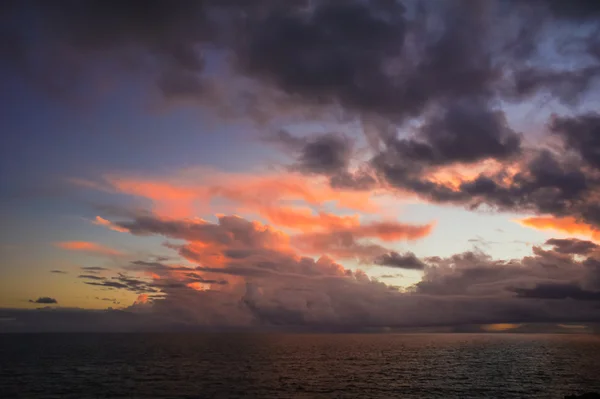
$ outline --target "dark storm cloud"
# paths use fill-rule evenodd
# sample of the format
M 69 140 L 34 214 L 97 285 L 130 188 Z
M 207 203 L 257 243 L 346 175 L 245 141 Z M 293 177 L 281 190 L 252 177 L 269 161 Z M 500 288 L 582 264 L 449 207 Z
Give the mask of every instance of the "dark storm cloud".
M 269 142 L 279 144 L 283 149 L 292 153 L 295 158 L 295 162 L 289 166 L 291 170 L 307 174 L 320 174 L 329 176 L 330 184 L 333 188 L 357 190 L 366 190 L 376 187 L 377 181 L 372 170 L 366 166 L 354 171 L 348 169 L 354 155 L 354 142 L 345 135 L 333 133 L 317 134 L 310 137 L 295 137 L 285 130 L 281 130 L 265 139 Z
M 545 244 L 554 246 L 554 250 L 560 253 L 571 254 L 585 255 L 591 252 L 596 250 L 599 246 L 591 241 L 575 239 L 551 239 L 547 240 Z
M 589 194 L 597 185 L 597 178 L 586 174 L 576 161 L 545 151 L 539 151 L 537 155 L 522 156 L 522 137 L 509 126 L 502 111 L 496 108 L 499 99 L 519 102 L 546 91 L 571 104 L 591 87 L 600 71 L 599 65 L 582 62 L 581 67 L 548 69 L 537 49 L 540 35 L 545 35 L 560 52 L 559 43 L 577 43 L 576 35 L 555 36 L 541 24 L 532 23 L 534 14 L 547 18 L 542 14 L 525 12 L 529 6 L 542 7 L 549 11 L 557 11 L 557 3 L 519 4 L 489 2 L 486 6 L 472 2 L 450 2 L 432 7 L 425 5 L 409 18 L 406 11 L 399 8 L 385 18 L 380 16 L 376 5 L 326 2 L 309 14 L 293 11 L 271 15 L 266 19 L 272 24 L 255 26 L 246 51 L 239 54 L 242 70 L 261 77 L 288 92 L 311 100 L 336 103 L 360 115 L 375 114 L 391 122 L 405 121 L 407 117 L 420 116 L 425 121 L 412 138 L 398 138 L 395 125 L 377 132 L 384 149 L 376 153 L 364 172 L 356 174 L 342 168 L 331 176 L 331 185 L 338 188 L 372 189 L 380 180 L 398 188 L 414 192 L 430 200 L 466 205 L 472 209 L 484 204 L 500 210 L 523 211 L 570 216 L 592 223 L 600 221 L 600 215 Z M 483 174 L 456 189 L 429 179 L 427 175 L 434 167 L 476 162 L 488 159 L 507 162 L 518 161 L 523 171 L 507 184 L 505 173 Z M 510 14 L 531 33 L 518 39 L 529 46 L 532 62 L 520 62 L 509 43 L 512 38 L 507 29 Z M 567 151 L 579 143 L 590 144 L 581 154 L 590 161 L 594 151 L 589 138 L 572 135 L 567 140 Z M 347 21 L 372 29 L 359 40 L 346 31 Z M 315 152 L 310 165 L 322 165 L 315 158 L 331 165 L 332 152 Z M 440 29 L 432 32 L 422 22 L 428 19 L 441 21 Z M 403 29 L 393 36 L 387 30 L 389 21 L 396 21 L 394 29 Z M 331 168 L 307 168 L 330 175 Z M 576 57 L 585 57 L 591 54 L 589 49 L 583 49 Z M 387 36 L 385 41 L 374 33 L 380 30 Z M 341 16 L 333 21 L 332 14 Z M 495 24 L 500 19 L 505 26 Z
M 352 148 L 348 139 L 342 135 L 330 134 L 326 134 L 308 140 L 301 149 L 296 163 L 293 168 L 305 173 L 330 174 L 345 170 L 348 166 L 352 153 Z
M 250 29 L 248 43 L 237 55 L 237 64 L 240 69 L 274 84 L 289 93 L 301 96 L 317 102 L 338 102 L 351 107 L 381 109 L 395 106 L 388 102 L 391 91 L 386 84 L 390 81 L 384 70 L 385 63 L 401 52 L 406 31 L 405 25 L 404 8 L 399 2 L 332 2 L 316 2 L 312 12 L 300 12 L 291 8 L 269 13 L 264 19 L 255 22 Z
M 503 159 L 519 153 L 521 137 L 509 128 L 503 113 L 498 111 L 492 111 L 479 105 L 455 103 L 445 110 L 439 118 L 430 119 L 424 127 L 422 135 L 430 145 L 430 154 L 426 155 L 424 160 L 435 163 L 460 162 L 471 162 L 487 158 Z
M 296 159 L 294 164 L 290 165 L 291 170 L 297 171 L 308 174 L 320 174 L 329 175 L 345 172 L 350 162 L 353 152 L 352 144 L 351 140 L 342 134 L 332 133 L 320 134 L 309 137 L 297 137 L 292 135 L 286 131 L 280 130 L 275 134 L 266 138 L 266 141 L 281 145 L 285 149 L 293 153 Z
M 519 154 L 521 147 L 521 136 L 510 129 L 502 111 L 493 111 L 480 103 L 468 103 L 456 101 L 451 105 L 441 110 L 439 114 L 430 118 L 420 130 L 417 139 L 399 139 L 393 138 L 387 141 L 387 151 L 379 155 L 380 158 L 390 158 L 403 163 L 403 168 L 415 168 L 414 163 L 429 165 L 441 165 L 459 162 L 469 163 L 489 158 L 501 160 Z
M 577 21 L 584 21 L 587 19 L 594 19 L 600 17 L 600 5 L 597 1 L 591 0 L 574 0 L 570 1 L 554 0 L 538 0 L 541 5 L 547 5 L 548 8 L 556 18 L 571 19 Z
M 143 12 L 136 1 L 104 1 L 92 0 L 77 2 L 64 0 L 50 5 L 43 1 L 15 2 L 3 14 L 6 21 L 2 56 L 30 79 L 50 90 L 63 91 L 84 82 L 93 63 L 99 60 L 112 60 L 120 69 L 146 72 L 165 97 L 203 98 L 216 99 L 206 67 L 208 59 L 220 52 L 230 55 L 235 71 L 311 104 L 337 104 L 352 112 L 384 115 L 395 119 L 418 115 L 430 104 L 454 98 L 487 98 L 501 92 L 501 81 L 514 75 L 505 71 L 525 65 L 507 51 L 508 43 L 518 42 L 520 48 L 530 48 L 528 55 L 536 62 L 538 37 L 534 35 L 545 26 L 532 18 L 541 14 L 528 3 L 495 1 L 483 3 L 464 1 L 442 2 L 360 1 L 225 1 L 152 1 L 144 3 Z M 549 75 L 530 69 L 515 75 L 519 81 L 517 93 L 530 93 L 534 88 L 557 84 Z M 575 12 L 585 6 L 561 6 L 564 2 L 536 2 L 537 7 L 571 19 L 588 19 L 592 12 Z M 560 86 L 569 85 L 568 80 L 582 81 L 574 74 L 563 73 Z M 21 27 L 31 19 L 37 21 L 35 32 L 25 32 Z M 514 38 L 513 32 L 533 32 Z M 513 28 L 515 15 L 520 25 Z M 250 91 L 249 98 L 260 98 Z
M 556 133 L 563 137 L 569 148 L 577 152 L 585 162 L 595 168 L 600 168 L 600 114 L 596 113 L 591 113 L 570 117 L 563 117 L 555 118 L 551 124 L 551 129 Z
M 600 66 L 588 66 L 575 71 L 569 70 L 544 69 L 538 68 L 522 68 L 514 72 L 514 83 L 511 91 L 508 95 L 509 98 L 520 99 L 525 99 L 541 92 L 545 92 L 556 97 L 566 104 L 571 105 L 577 103 L 581 96 L 586 93 L 588 88 L 592 86 L 600 75 Z M 592 48 L 589 53 L 593 53 Z
M 350 172 L 346 170 L 340 171 L 332 176 L 330 179 L 330 184 L 332 188 L 359 190 L 369 190 L 375 188 L 378 183 L 372 171 L 364 169 L 354 172 Z
M 570 157 L 567 150 L 562 154 L 543 150 L 534 153 L 517 163 L 519 171 L 512 175 L 507 174 L 505 170 L 492 173 L 482 173 L 471 180 L 462 181 L 457 188 L 435 181 L 428 176 L 430 169 L 407 162 L 400 157 L 394 157 L 389 154 L 381 154 L 373 160 L 373 164 L 383 179 L 395 187 L 414 192 L 430 201 L 465 205 L 469 208 L 477 208 L 482 205 L 487 205 L 497 210 L 507 211 L 530 212 L 540 214 L 551 214 L 555 216 L 572 216 L 579 220 L 596 226 L 600 225 L 600 208 L 594 198 L 600 190 L 600 182 L 598 174 L 587 171 L 577 157 Z
M 39 297 L 38 299 L 34 300 L 30 300 L 28 301 L 32 303 L 43 304 L 56 304 L 58 303 L 56 299 L 49 297 Z
M 181 0 L 167 3 L 160 0 L 145 2 L 143 6 L 134 1 L 74 1 L 64 0 L 51 4 L 41 1 L 24 2 L 12 10 L 14 20 L 26 21 L 31 17 L 39 22 L 34 37 L 24 31 L 15 29 L 10 61 L 16 66 L 25 66 L 19 70 L 32 80 L 51 92 L 57 93 L 66 91 L 73 85 L 80 85 L 90 75 L 86 69 L 90 69 L 93 62 L 110 59 L 116 60 L 121 68 L 136 70 L 148 70 L 149 64 L 144 58 L 149 55 L 157 60 L 159 85 L 165 95 L 185 94 L 202 88 L 199 77 L 194 75 L 203 70 L 205 64 L 197 47 L 199 40 L 209 35 L 211 28 L 205 19 L 203 10 L 205 2 Z M 35 65 L 40 59 L 44 65 Z M 45 45 L 47 52 L 41 51 Z
M 402 254 L 395 252 L 390 252 L 390 253 L 379 256 L 375 258 L 374 263 L 378 265 L 391 267 L 396 268 L 408 269 L 417 270 L 423 270 L 426 264 L 424 263 L 416 257 L 414 253 L 409 252 Z

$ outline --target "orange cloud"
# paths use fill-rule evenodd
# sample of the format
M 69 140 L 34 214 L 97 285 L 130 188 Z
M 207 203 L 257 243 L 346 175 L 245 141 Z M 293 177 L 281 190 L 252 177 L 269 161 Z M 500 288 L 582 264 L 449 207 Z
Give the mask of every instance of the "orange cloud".
M 424 237 L 430 233 L 433 225 L 410 225 L 393 222 L 380 222 L 365 225 L 361 225 L 346 229 L 333 230 L 325 232 L 299 234 L 291 237 L 294 247 L 305 253 L 316 255 L 326 254 L 339 258 L 356 258 L 362 261 L 370 261 L 374 257 L 390 251 L 378 244 L 367 241 L 363 243 L 362 239 L 375 238 L 384 241 L 413 240 Z
M 93 224 L 106 227 L 114 231 L 121 232 L 129 232 L 129 230 L 120 226 L 116 225 L 110 221 L 99 216 L 96 216 L 95 220 L 92 222 Z
M 487 159 L 474 164 L 457 164 L 447 165 L 438 168 L 429 173 L 427 177 L 431 182 L 443 185 L 453 190 L 459 190 L 460 186 L 466 182 L 472 181 L 482 175 L 498 176 L 500 175 L 504 176 L 501 181 L 506 184 L 510 184 L 514 175 L 520 171 L 518 164 L 508 164 L 500 162 L 494 159 Z
M 203 193 L 192 188 L 180 187 L 164 182 L 114 178 L 109 181 L 117 191 L 142 197 L 152 200 L 155 206 L 157 213 L 179 218 L 193 216 L 193 206 L 195 201 L 204 197 Z
M 597 241 L 600 241 L 600 231 L 587 224 L 578 222 L 574 217 L 565 217 L 561 218 L 549 216 L 547 217 L 533 217 L 516 220 L 516 222 L 524 226 L 540 230 L 552 230 L 570 234 L 580 235 L 585 236 Z
M 256 231 L 266 231 L 270 229 L 271 233 L 263 235 L 274 241 L 271 246 L 264 244 L 265 248 L 281 251 L 290 251 L 290 238 L 294 238 L 294 247 L 298 248 L 297 242 L 305 242 L 311 253 L 321 254 L 328 253 L 337 256 L 366 256 L 375 252 L 381 252 L 380 245 L 357 242 L 353 249 L 342 243 L 343 249 L 332 250 L 329 236 L 334 235 L 336 239 L 341 237 L 339 233 L 352 235 L 353 240 L 373 238 L 388 242 L 420 239 L 430 234 L 434 224 L 411 225 L 388 221 L 361 223 L 361 216 L 381 214 L 380 202 L 376 201 L 376 193 L 361 191 L 346 191 L 332 188 L 327 179 L 288 173 L 281 175 L 273 174 L 227 173 L 211 170 L 197 170 L 189 174 L 160 179 L 119 176 L 107 176 L 105 183 L 118 192 L 151 200 L 157 218 L 166 221 L 181 220 L 185 224 L 191 223 L 197 214 L 217 213 L 239 214 L 250 219 L 258 217 L 283 232 L 260 224 L 256 225 Z M 181 256 L 190 261 L 219 266 L 226 262 L 222 250 L 217 243 L 185 238 L 189 244 L 179 249 Z M 120 232 L 126 229 L 98 216 L 94 222 Z M 305 235 L 305 240 L 295 238 Z M 226 219 L 231 223 L 236 219 Z
M 412 225 L 393 222 L 377 222 L 364 225 L 357 226 L 349 230 L 356 238 L 369 237 L 377 238 L 387 242 L 402 240 L 413 240 L 423 238 L 431 233 L 434 223 L 423 225 Z
M 134 303 L 134 305 L 139 305 L 148 303 L 149 299 L 149 298 L 148 294 L 140 294 Z
M 261 215 L 274 224 L 280 226 L 303 231 L 313 229 L 323 229 L 344 228 L 356 226 L 360 224 L 358 215 L 348 216 L 339 216 L 331 213 L 321 212 L 315 215 L 313 211 L 309 209 L 296 209 L 288 207 L 264 207 L 259 210 Z
M 122 255 L 122 252 L 93 242 L 79 241 L 67 241 L 63 242 L 54 243 L 57 247 L 68 250 L 86 252 L 91 254 L 117 256 Z
M 162 216 L 175 218 L 190 217 L 194 215 L 197 208 L 204 210 L 215 206 L 215 201 L 229 203 L 237 208 L 263 213 L 270 211 L 274 223 L 277 219 L 283 222 L 290 219 L 279 215 L 271 209 L 285 206 L 291 202 L 300 202 L 305 206 L 320 208 L 328 203 L 333 203 L 340 208 L 373 213 L 379 209 L 371 199 L 372 193 L 343 191 L 332 189 L 326 180 L 290 174 L 284 175 L 259 175 L 226 173 L 211 171 L 201 171 L 198 178 L 192 182 L 173 179 L 146 179 L 112 176 L 106 177 L 107 181 L 116 191 L 149 199 L 154 203 L 155 212 Z

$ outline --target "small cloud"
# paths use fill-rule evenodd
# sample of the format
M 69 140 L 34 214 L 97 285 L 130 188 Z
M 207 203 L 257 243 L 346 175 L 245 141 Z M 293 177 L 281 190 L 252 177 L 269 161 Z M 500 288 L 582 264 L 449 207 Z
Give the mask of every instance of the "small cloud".
M 405 277 L 402 274 L 398 273 L 396 274 L 387 274 L 379 276 L 379 278 L 387 279 L 392 278 L 398 278 Z
M 103 271 L 109 271 L 110 269 L 104 267 L 96 266 L 89 266 L 87 267 L 81 267 L 81 271 L 82 270 L 88 273 L 96 274 Z
M 68 272 L 61 270 L 51 270 L 50 273 L 57 274 L 68 274 Z
M 94 298 L 97 300 L 111 302 L 115 304 L 120 304 L 120 303 L 116 298 L 102 297 L 104 298 L 96 297 Z
M 92 242 L 80 241 L 67 241 L 65 242 L 61 242 L 55 243 L 55 246 L 66 250 L 75 251 L 85 252 L 89 254 L 96 255 L 101 255 L 118 256 L 124 254 L 119 251 L 102 245 L 97 243 Z
M 105 280 L 105 278 L 103 277 L 98 276 L 94 275 L 79 275 L 78 278 L 86 279 L 97 280 Z
M 95 219 L 92 223 L 96 225 L 103 226 L 108 228 L 111 230 L 119 232 L 129 232 L 129 230 L 123 227 L 121 227 L 108 220 L 103 218 L 97 215 Z
M 391 253 L 381 255 L 375 259 L 374 263 L 381 266 L 385 266 L 389 267 L 406 269 L 419 270 L 424 270 L 425 264 L 421 260 L 416 257 L 414 253 L 410 252 L 406 252 L 405 254 L 401 254 L 392 251 Z
M 39 297 L 38 299 L 34 300 L 29 300 L 30 303 L 47 304 L 56 304 L 58 303 L 56 299 L 49 297 Z

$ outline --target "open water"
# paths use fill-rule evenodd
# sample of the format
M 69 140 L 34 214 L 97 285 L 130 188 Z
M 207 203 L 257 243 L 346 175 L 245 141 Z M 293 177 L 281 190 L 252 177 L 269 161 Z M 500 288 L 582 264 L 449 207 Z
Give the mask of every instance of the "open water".
M 562 398 L 566 395 L 600 390 L 600 337 L 589 335 L 437 334 L 322 334 L 6 334 L 0 336 L 0 398 L 345 398 Z

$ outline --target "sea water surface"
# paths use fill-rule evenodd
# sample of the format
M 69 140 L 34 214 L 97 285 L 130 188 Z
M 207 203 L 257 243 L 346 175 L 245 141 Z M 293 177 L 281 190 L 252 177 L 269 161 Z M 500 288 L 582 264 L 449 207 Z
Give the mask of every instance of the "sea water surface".
M 562 398 L 566 395 L 591 391 L 600 392 L 600 337 L 589 335 L 445 334 L 323 334 L 18 334 L 0 335 L 0 398 L 358 398 Z

